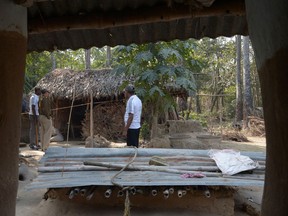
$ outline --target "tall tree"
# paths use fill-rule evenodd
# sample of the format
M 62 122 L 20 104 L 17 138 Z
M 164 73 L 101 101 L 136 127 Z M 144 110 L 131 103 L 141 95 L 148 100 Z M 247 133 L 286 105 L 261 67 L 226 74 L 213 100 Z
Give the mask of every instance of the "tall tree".
M 175 105 L 174 99 L 171 93 L 171 89 L 185 89 L 192 94 L 195 90 L 195 82 L 193 76 L 192 71 L 187 68 L 184 63 L 185 59 L 180 53 L 177 48 L 180 48 L 171 43 L 159 42 L 155 44 L 152 43 L 140 45 L 120 46 L 117 49 L 118 63 L 120 64 L 114 69 L 119 73 L 126 73 L 126 75 L 134 77 L 137 93 L 143 100 L 144 104 L 149 104 L 149 108 L 151 111 L 152 119 L 149 121 L 152 123 L 151 128 L 151 137 L 154 137 L 160 112 L 164 113 L 169 109 Z
M 85 49 L 85 69 L 91 69 L 91 50 L 89 49 Z
M 243 100 L 242 87 L 242 83 L 241 64 L 241 35 L 237 35 L 236 38 L 236 107 L 235 120 L 236 122 L 240 122 L 243 118 Z
M 248 125 L 248 116 L 252 114 L 253 108 L 253 103 L 251 87 L 250 67 L 249 48 L 249 36 L 245 36 L 244 38 L 243 36 L 243 93 L 244 97 L 243 104 L 243 113 L 244 127 L 245 129 Z
M 106 61 L 106 67 L 111 67 L 111 56 L 112 58 L 111 51 L 111 47 L 110 46 L 106 46 L 106 58 L 107 56 Z
M 52 67 L 52 71 L 56 69 L 57 65 L 54 53 L 54 51 L 53 51 L 50 53 L 51 57 Z

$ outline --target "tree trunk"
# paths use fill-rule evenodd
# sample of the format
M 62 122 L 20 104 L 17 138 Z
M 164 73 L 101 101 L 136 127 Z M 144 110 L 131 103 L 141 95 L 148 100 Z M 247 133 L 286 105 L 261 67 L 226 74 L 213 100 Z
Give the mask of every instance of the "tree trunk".
M 243 121 L 243 99 L 242 88 L 242 84 L 241 65 L 241 37 L 242 36 L 238 35 L 236 37 L 236 69 L 237 67 L 236 74 L 236 109 L 235 118 L 235 122 L 240 122 L 242 119 Z
M 250 69 L 249 50 L 249 37 L 248 36 L 244 37 L 243 38 L 243 88 L 244 92 L 243 111 L 243 125 L 245 129 L 248 125 L 248 116 L 252 114 L 253 106 L 252 96 L 251 85 Z
M 91 69 L 91 50 L 89 49 L 85 49 L 85 69 Z
M 156 101 L 158 102 L 156 102 L 151 106 L 153 106 L 152 109 L 152 118 L 151 133 L 151 139 L 157 137 L 158 134 L 157 133 L 158 124 L 159 108 L 159 100 Z
M 151 139 L 157 137 L 157 133 L 158 121 L 158 111 L 156 110 L 152 113 L 153 115 L 152 119 L 151 134 Z
M 55 70 L 57 66 L 56 61 L 55 55 L 53 50 L 50 54 L 51 55 L 52 69 L 53 70 Z
M 24 82 L 25 61 L 27 49 L 27 8 L 14 4 L 13 1 L 7 0 L 1 0 L 0 3 L 0 59 L 0 104 L 0 156 L 1 160 L 0 167 L 0 202 L 1 216 L 14 216 L 15 214 L 16 199 L 18 183 L 18 171 L 20 132 L 20 121 L 21 105 Z
M 111 47 L 109 46 L 106 47 L 107 51 L 106 66 L 107 67 L 111 67 L 111 57 L 112 59 L 111 51 Z
M 201 108 L 200 98 L 198 94 L 198 91 L 197 91 L 195 99 L 196 101 L 196 112 L 197 114 L 201 114 L 202 113 Z
M 187 106 L 188 109 L 187 110 L 185 119 L 188 120 L 191 112 L 192 106 L 192 98 L 190 97 L 189 96 L 187 100 L 188 104 L 188 108 Z

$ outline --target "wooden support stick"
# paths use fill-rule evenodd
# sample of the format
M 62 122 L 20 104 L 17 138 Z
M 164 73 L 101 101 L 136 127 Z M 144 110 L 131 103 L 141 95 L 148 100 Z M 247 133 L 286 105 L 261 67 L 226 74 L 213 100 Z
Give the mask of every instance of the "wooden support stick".
M 193 174 L 197 174 L 200 172 L 198 171 L 184 170 L 172 169 L 161 166 L 162 167 L 156 166 L 140 166 L 130 165 L 125 169 L 129 170 L 144 171 L 150 171 L 165 172 L 179 174 L 187 174 L 185 173 Z M 84 164 L 85 165 L 99 166 L 103 166 L 109 168 L 118 168 L 120 169 L 124 167 L 126 165 L 115 164 L 109 163 L 105 163 L 89 161 L 85 161 Z M 201 172 L 201 174 L 205 175 L 208 177 L 214 177 L 223 175 L 221 173 L 217 173 Z

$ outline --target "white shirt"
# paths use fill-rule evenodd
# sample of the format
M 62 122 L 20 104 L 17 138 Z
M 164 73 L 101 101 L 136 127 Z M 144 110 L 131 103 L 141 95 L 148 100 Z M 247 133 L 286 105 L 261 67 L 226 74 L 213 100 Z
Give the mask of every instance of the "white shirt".
M 131 124 L 129 128 L 130 129 L 138 129 L 141 127 L 140 125 L 142 109 L 142 103 L 140 99 L 135 95 L 132 95 L 128 100 L 126 106 L 126 111 L 124 117 L 124 121 L 126 126 L 128 120 L 129 114 L 129 113 L 133 114 L 133 119 Z
M 39 100 L 39 96 L 33 93 L 31 97 L 30 96 L 29 107 L 29 115 L 33 115 L 32 109 L 32 105 L 35 105 L 35 109 L 36 115 L 39 115 L 39 108 L 38 104 Z

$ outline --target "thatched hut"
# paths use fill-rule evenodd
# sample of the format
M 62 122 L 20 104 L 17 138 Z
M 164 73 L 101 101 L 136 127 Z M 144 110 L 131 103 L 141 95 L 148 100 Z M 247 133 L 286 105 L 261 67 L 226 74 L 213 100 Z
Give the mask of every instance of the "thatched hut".
M 71 111 L 70 129 L 69 132 L 71 138 L 85 138 L 90 135 L 90 110 L 91 94 L 93 99 L 93 110 L 94 134 L 99 134 L 110 139 L 116 138 L 121 132 L 123 115 L 125 110 L 125 105 L 123 98 L 122 90 L 121 86 L 126 79 L 125 79 L 124 75 L 114 75 L 111 69 L 76 71 L 65 69 L 56 69 L 48 74 L 38 82 L 38 86 L 48 89 L 52 98 L 54 111 L 53 114 L 53 121 L 54 127 L 58 128 L 63 134 L 67 134 L 68 130 L 68 123 L 70 112 Z
M 53 102 L 54 112 L 53 122 L 54 126 L 59 129 L 62 134 L 67 135 L 68 132 L 71 138 L 86 138 L 92 134 L 90 128 L 93 128 L 93 135 L 99 134 L 108 139 L 116 139 L 120 137 L 123 125 L 123 117 L 125 110 L 125 105 L 124 96 L 122 92 L 124 87 L 123 84 L 133 80 L 127 78 L 124 74 L 114 74 L 111 69 L 76 71 L 65 69 L 56 69 L 48 74 L 39 81 L 37 85 L 50 91 Z M 167 88 L 171 95 L 176 96 L 185 97 L 188 93 L 182 88 L 177 88 L 172 84 L 168 84 Z M 144 106 L 143 115 L 146 120 L 151 120 L 151 110 L 147 109 L 151 106 Z M 172 119 L 176 120 L 178 115 L 172 115 L 172 117 L 165 117 L 165 120 Z M 90 106 L 92 100 L 93 102 L 93 115 L 90 114 L 91 107 Z M 68 125 L 70 112 L 71 110 L 71 117 L 69 131 L 68 130 Z M 93 124 L 90 124 L 90 122 L 93 117 Z

